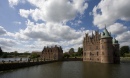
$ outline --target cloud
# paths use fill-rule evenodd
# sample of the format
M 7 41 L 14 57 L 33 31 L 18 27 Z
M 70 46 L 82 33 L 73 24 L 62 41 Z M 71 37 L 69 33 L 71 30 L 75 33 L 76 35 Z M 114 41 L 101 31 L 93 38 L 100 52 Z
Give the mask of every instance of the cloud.
M 21 29 L 20 32 L 15 33 L 15 34 L 14 36 L 19 39 L 26 39 L 24 40 L 29 39 L 39 39 L 45 41 L 49 41 L 53 42 L 60 41 L 69 40 L 76 39 L 82 36 L 83 32 L 79 30 L 80 31 L 77 31 L 69 27 L 69 26 L 57 23 L 45 23 L 47 24 L 41 23 L 40 24 L 38 23 L 34 24 L 34 22 L 31 22 L 29 19 L 27 22 L 27 28 L 24 30 Z
M 118 34 L 116 38 L 120 41 L 130 41 L 130 31 L 127 31 L 119 35 Z
M 0 38 L 0 46 L 12 47 L 13 46 L 17 44 L 18 43 L 14 40 L 5 38 Z
M 16 6 L 19 2 L 21 0 L 8 0 L 10 6 L 12 7 Z
M 126 32 L 121 33 L 123 34 L 117 35 L 116 39 L 120 41 L 119 42 L 121 43 L 121 46 L 126 45 L 130 46 L 129 42 L 130 44 L 130 31 L 126 31 Z
M 70 0 L 72 1 L 68 0 L 28 0 L 29 3 L 36 7 L 35 9 L 27 9 L 29 10 L 21 9 L 19 10 L 19 14 L 23 17 L 28 18 L 28 16 L 32 17 L 35 21 L 41 20 L 47 22 L 59 22 L 57 23 L 61 22 L 64 23 L 70 20 L 73 20 L 77 15 L 81 15 L 84 14 L 85 9 L 87 9 L 88 5 L 85 1 L 86 0 Z
M 130 21 L 130 4 L 129 6 L 130 0 L 124 0 L 126 1 L 122 0 L 101 0 L 99 4 L 93 8 L 93 15 L 94 17 L 93 24 L 98 26 L 100 29 L 104 27 L 106 23 L 107 26 L 111 25 L 117 21 L 117 20 Z
M 118 34 L 120 34 L 126 31 L 127 29 L 127 27 L 120 23 L 114 23 L 114 24 L 109 26 L 108 28 L 107 26 L 108 31 L 115 35 Z
M 7 32 L 1 25 L 0 28 L 0 35 L 5 35 Z
M 32 44 L 27 44 L 26 47 L 35 49 L 39 49 L 39 50 L 43 49 L 44 45 L 45 46 L 60 45 L 61 46 L 64 48 L 65 51 L 67 47 L 72 47 L 77 48 L 73 46 L 78 45 L 82 45 L 82 40 L 85 33 L 91 33 L 91 31 L 89 30 L 76 30 L 72 28 L 71 28 L 67 25 L 62 24 L 58 23 L 37 23 L 31 22 L 29 19 L 26 23 L 27 27 L 28 28 L 22 29 L 18 32 L 17 32 L 10 36 L 12 36 L 16 38 L 16 39 L 28 41 L 34 41 L 30 43 Z M 33 46 L 34 45 L 36 46 Z
M 19 4 L 17 3 L 25 3 L 25 0 L 8 0 L 10 7 L 15 8 L 13 7 Z
M 72 20 L 73 20 L 77 17 L 82 16 L 87 8 L 88 7 L 88 3 L 84 0 L 27 0 L 26 2 L 31 4 L 34 7 L 29 9 L 25 9 L 23 8 L 19 9 L 19 14 L 23 17 L 27 19 L 26 24 L 27 27 L 25 29 L 21 29 L 17 32 L 14 33 L 8 32 L 7 33 L 8 36 L 12 36 L 13 37 L 19 41 L 29 41 L 23 46 L 30 48 L 34 50 L 38 49 L 39 50 L 45 46 L 58 45 L 59 45 L 63 46 L 64 50 L 67 48 L 72 47 L 77 48 L 78 45 L 82 45 L 82 40 L 85 32 L 90 32 L 90 30 L 86 30 L 82 29 L 76 30 L 65 24 L 69 21 Z M 21 3 L 21 0 L 12 1 L 14 0 L 9 0 L 9 4 L 13 7 Z M 75 21 L 77 25 L 81 24 L 83 22 L 79 20 Z M 44 22 L 42 23 L 38 23 L 36 22 L 40 20 Z M 15 22 L 15 24 L 22 24 L 19 22 Z M 36 21 L 34 22 L 31 21 Z

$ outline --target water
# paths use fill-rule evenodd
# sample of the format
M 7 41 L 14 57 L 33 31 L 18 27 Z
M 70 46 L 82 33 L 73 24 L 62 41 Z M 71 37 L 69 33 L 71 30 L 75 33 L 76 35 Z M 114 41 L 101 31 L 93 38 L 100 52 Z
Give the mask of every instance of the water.
M 0 62 L 2 62 L 2 60 L 3 60 L 7 62 L 10 60 L 11 61 L 15 61 L 15 60 L 19 61 L 21 59 L 19 58 L 0 58 Z M 28 58 L 22 58 L 22 61 L 27 61 Z
M 58 62 L 54 63 L 46 64 L 30 67 L 22 68 L 23 69 L 18 69 L 13 71 L 9 71 L 0 73 L 0 78 L 130 78 L 130 63 L 113 64 L 107 64 L 95 63 L 91 63 L 79 61 L 67 61 L 65 62 Z

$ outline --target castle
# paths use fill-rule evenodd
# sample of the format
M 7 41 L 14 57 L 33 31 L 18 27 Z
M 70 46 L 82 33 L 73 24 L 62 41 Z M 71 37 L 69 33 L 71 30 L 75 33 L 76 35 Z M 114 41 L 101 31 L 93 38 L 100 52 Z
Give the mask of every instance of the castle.
M 63 51 L 61 47 L 62 46 L 58 47 L 56 44 L 53 48 L 53 46 L 49 47 L 47 46 L 46 48 L 45 46 L 42 52 L 42 57 L 45 61 L 50 60 L 62 60 L 63 56 Z
M 84 37 L 83 44 L 83 61 L 97 62 L 104 63 L 120 63 L 119 49 L 119 45 L 118 41 L 114 38 L 111 37 L 111 35 L 106 28 L 106 26 L 104 30 L 100 35 L 98 31 L 95 31 L 95 34 L 92 33 L 92 36 L 89 36 L 87 33 L 86 36 Z

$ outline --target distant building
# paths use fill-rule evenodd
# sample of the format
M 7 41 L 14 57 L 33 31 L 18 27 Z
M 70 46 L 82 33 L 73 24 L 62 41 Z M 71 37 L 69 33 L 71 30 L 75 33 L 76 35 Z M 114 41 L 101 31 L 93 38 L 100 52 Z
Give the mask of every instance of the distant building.
M 46 48 L 45 46 L 42 52 L 42 58 L 45 60 L 62 60 L 63 56 L 63 51 L 61 47 L 62 46 L 58 47 L 56 44 L 53 48 L 52 46 L 50 47 L 47 46 Z
M 97 62 L 106 63 L 120 63 L 119 49 L 119 45 L 118 41 L 114 38 L 112 38 L 110 33 L 108 32 L 106 28 L 105 28 L 103 32 L 100 34 L 99 34 L 98 30 L 97 32 L 96 30 L 94 35 L 93 32 L 91 38 L 87 33 L 86 36 L 84 37 L 83 44 L 83 61 Z

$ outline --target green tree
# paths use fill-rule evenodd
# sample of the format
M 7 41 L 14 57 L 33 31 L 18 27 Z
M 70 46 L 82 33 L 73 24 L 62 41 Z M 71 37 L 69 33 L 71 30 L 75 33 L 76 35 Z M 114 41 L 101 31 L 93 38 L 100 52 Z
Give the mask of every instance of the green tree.
M 78 50 L 78 54 L 79 56 L 83 55 L 83 48 L 80 48 L 79 46 Z
M 2 58 L 7 58 L 7 53 L 5 51 L 2 56 Z
M 129 46 L 122 46 L 120 49 L 120 55 L 123 56 L 124 56 L 125 53 L 129 53 L 130 49 L 129 50 Z
M 14 51 L 14 55 L 15 57 L 18 56 L 18 52 L 16 51 Z
M 74 48 L 72 48 L 69 50 L 69 54 L 72 56 L 74 53 Z
M 27 56 L 31 54 L 27 51 L 22 54 L 25 56 Z
M 0 46 L 0 57 L 3 53 L 3 52 Z
M 36 53 L 32 53 L 31 56 L 31 58 L 37 58 L 41 56 Z
M 69 58 L 71 56 L 67 53 L 64 53 L 63 56 L 65 58 Z

